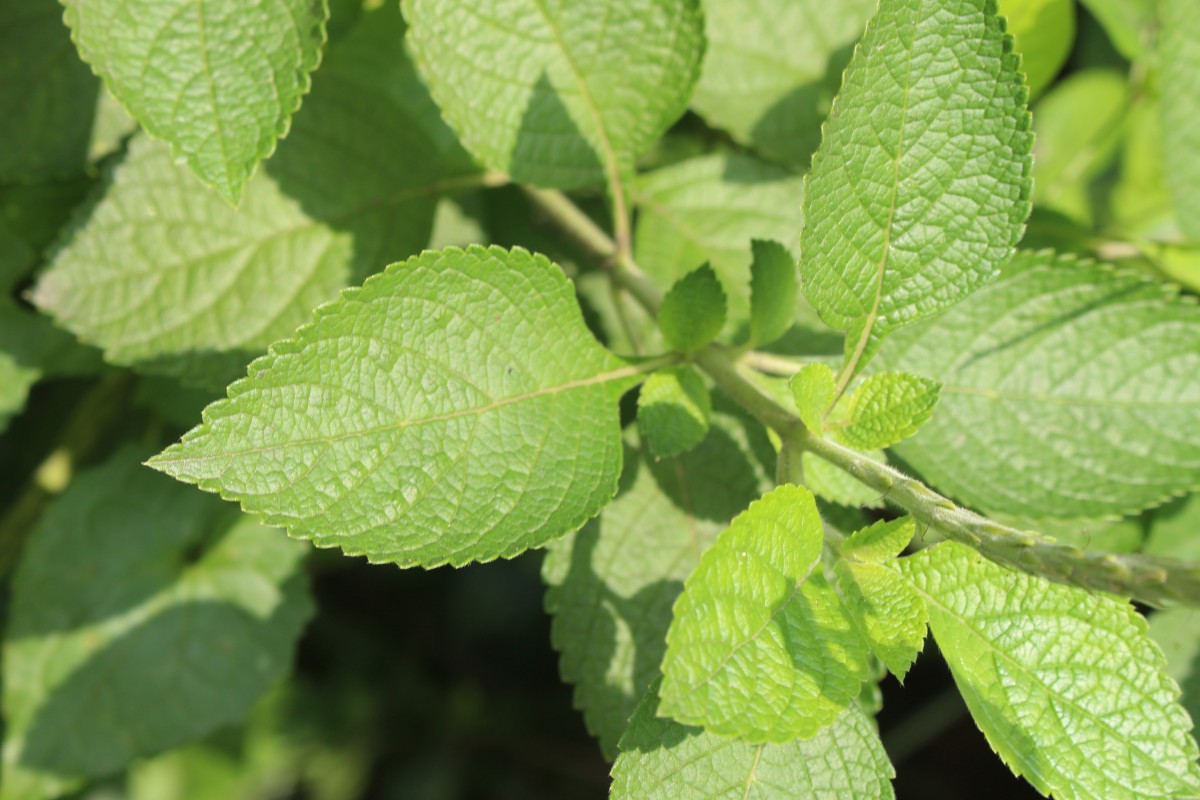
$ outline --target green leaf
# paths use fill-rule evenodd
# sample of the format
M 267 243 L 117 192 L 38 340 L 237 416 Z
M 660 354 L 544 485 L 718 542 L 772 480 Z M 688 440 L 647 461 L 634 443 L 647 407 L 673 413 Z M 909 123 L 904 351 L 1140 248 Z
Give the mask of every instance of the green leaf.
M 685 724 L 700 724 L 712 733 L 740 737 L 749 742 L 777 742 L 810 737 L 829 724 L 855 699 L 869 671 L 867 646 L 820 568 L 824 532 L 812 494 L 800 486 L 782 485 L 749 506 L 704 554 L 675 605 L 664 658 L 661 712 Z
M 1182 693 L 1181 702 L 1193 720 L 1200 719 L 1200 616 L 1194 608 L 1175 608 L 1154 613 L 1149 622 L 1149 635 L 1162 649 L 1167 661 L 1167 672 L 1181 687 Z
M 791 800 L 795 798 L 836 798 L 840 800 L 894 800 L 891 779 L 895 775 L 872 721 L 853 704 L 813 738 L 776 744 L 756 744 L 719 737 L 698 728 L 684 726 L 659 716 L 658 688 L 653 686 L 630 720 L 629 730 L 621 742 L 621 754 L 613 767 L 612 800 Z
M 1129 88 L 1125 75 L 1110 69 L 1092 69 L 1073 74 L 1057 84 L 1035 107 L 1033 130 L 1035 134 L 1034 201 L 1039 208 L 1052 209 L 1089 225 L 1093 219 L 1091 181 L 1111 166 L 1124 132 L 1123 123 L 1129 111 Z
M 796 261 L 784 246 L 774 241 L 753 240 L 752 246 L 750 313 L 750 343 L 757 347 L 777 340 L 790 329 L 795 318 L 798 293 Z
M 1080 0 L 1081 4 L 1096 18 L 1120 54 L 1132 61 L 1144 55 L 1148 46 L 1154 39 L 1158 25 L 1156 10 L 1156 0 Z
M 869 526 L 856 531 L 845 539 L 841 547 L 843 557 L 864 563 L 882 564 L 899 556 L 911 541 L 915 533 L 915 523 L 912 517 L 905 516 L 897 519 L 888 521 L 880 520 Z
M 731 323 L 746 322 L 750 311 L 751 240 L 756 238 L 787 243 L 798 242 L 802 223 L 798 210 L 804 197 L 803 176 L 745 155 L 715 154 L 682 162 L 639 177 L 635 197 L 639 211 L 633 248 L 639 264 L 664 289 L 706 261 L 716 270 L 728 298 Z
M 726 297 L 719 280 L 710 266 L 704 265 L 678 280 L 665 295 L 659 312 L 658 325 L 670 349 L 685 353 L 689 353 L 704 347 L 716 337 L 724 326 L 726 317 Z
M 1200 442 L 1182 432 L 1200 429 L 1200 305 L 1177 296 L 1177 290 L 1139 275 L 1048 253 L 1021 253 L 1007 267 L 1003 279 L 936 320 L 897 336 L 880 360 L 889 368 L 926 375 L 943 383 L 938 413 L 911 439 L 897 446 L 896 452 L 938 488 L 979 509 L 1035 518 L 1094 518 L 1131 513 L 1200 486 Z
M 1195 124 L 1200 115 L 1200 43 L 1195 35 L 1200 28 L 1200 5 L 1190 0 L 1161 0 L 1159 7 L 1161 18 L 1158 64 L 1160 71 L 1164 157 L 1169 166 L 1166 176 L 1175 204 L 1182 230 L 1192 241 L 1200 241 L 1200 127 Z
M 1107 211 L 1114 229 L 1124 232 L 1127 238 L 1136 238 L 1177 228 L 1175 209 L 1167 185 L 1160 103 L 1156 96 L 1142 95 L 1135 98 L 1128 110 L 1124 122 L 1124 134 L 1116 166 L 1118 174 L 1111 191 Z M 1141 242 L 1141 249 L 1146 256 L 1151 258 L 1164 276 L 1194 290 L 1200 290 L 1200 248 Z
M 252 704 L 291 664 L 294 645 L 312 610 L 301 566 L 306 547 L 264 528 L 220 503 L 142 468 L 137 454 L 125 449 L 109 461 L 78 476 L 33 531 L 15 575 L 4 648 L 4 771 L 0 793 L 6 798 L 57 796 L 76 787 L 85 778 L 112 774 L 134 758 L 165 750 L 242 719 Z
M 580 531 L 549 545 L 543 568 L 547 609 L 553 616 L 551 640 L 561 655 L 561 676 L 575 686 L 574 701 L 608 759 L 616 758 L 618 741 L 641 697 L 660 669 L 673 603 L 707 547 L 740 511 L 773 485 L 775 453 L 760 425 L 717 395 L 710 433 L 697 448 L 679 457 L 660 461 L 632 431 L 627 434 L 625 465 L 616 499 Z
M 152 136 L 169 141 L 176 157 L 185 160 L 195 174 L 234 206 L 241 200 L 243 188 L 261 160 L 271 154 L 309 87 L 309 76 L 320 60 L 327 10 L 324 0 L 280 0 L 248 3 L 237 0 L 64 0 L 66 21 L 83 58 L 103 78 L 111 91 Z
M 880 5 L 846 72 L 807 181 L 801 269 L 805 294 L 827 324 L 847 331 L 847 378 L 861 366 L 887 332 L 945 310 L 994 278 L 1020 236 L 1029 209 L 1031 136 L 1025 89 L 1011 43 L 987 0 L 897 0 Z
M 1032 95 L 1036 95 L 1052 81 L 1065 62 L 1071 50 L 1075 34 L 1075 0 L 999 0 L 999 12 L 1007 21 L 1006 31 L 1014 37 L 1014 48 L 1022 57 L 1021 66 Z
M 711 413 L 711 400 L 708 388 L 699 373 L 689 365 L 658 370 L 642 385 L 638 403 L 638 419 L 639 429 L 653 454 L 660 458 L 674 456 L 688 451 L 701 443 L 708 432 Z
M 840 468 L 810 452 L 804 452 L 801 457 L 801 463 L 804 483 L 814 494 L 823 499 L 846 507 L 882 508 L 884 504 L 880 492 L 867 486 Z M 883 451 L 874 451 L 864 454 L 872 459 L 884 463 L 888 462 Z
M 62 6 L 54 0 L 0 0 L 0 52 L 5 56 L 0 62 L 0 180 L 7 182 L 71 177 L 82 173 L 87 166 L 93 116 L 96 111 L 99 82 L 76 54 L 62 20 Z
M 864 563 L 850 559 L 836 561 L 835 569 L 847 609 L 862 635 L 869 642 L 872 651 L 901 682 L 922 648 L 925 639 L 928 614 L 924 601 L 907 579 L 898 574 L 890 567 L 875 563 Z
M 567 0 L 549 5 L 541 0 L 513 0 L 502 7 L 484 6 L 465 0 L 413 0 L 402 7 L 410 26 L 408 41 L 436 101 L 468 150 L 489 168 L 507 173 L 517 182 L 569 189 L 600 184 L 632 173 L 635 161 L 683 112 L 698 74 L 703 48 L 702 14 L 697 0 Z
M 262 171 L 246 184 L 240 209 L 234 210 L 210 192 L 200 191 L 189 170 L 174 163 L 168 147 L 137 136 L 98 204 L 58 254 L 36 288 L 35 302 L 79 338 L 102 347 L 109 362 L 180 377 L 192 383 L 220 386 L 237 377 L 254 356 L 310 318 L 311 309 L 390 262 L 416 252 L 428 242 L 437 195 L 450 179 L 434 148 L 414 124 L 410 109 L 391 98 L 389 82 L 409 69 L 394 42 L 374 38 L 370 17 L 333 49 L 289 135 Z M 392 71 L 374 64 L 366 50 L 385 46 Z M 380 152 L 401 154 L 381 160 Z
M 1193 494 L 1186 497 L 1179 498 L 1154 510 L 1147 515 L 1149 519 L 1149 530 L 1144 552 L 1155 555 L 1195 561 L 1200 561 L 1200 494 Z
M 835 399 L 835 380 L 833 370 L 827 365 L 820 362 L 813 362 L 806 365 L 793 375 L 789 381 L 789 385 L 795 405 L 806 428 L 818 435 L 824 435 L 824 419 Z
M 622 466 L 617 400 L 644 368 L 627 366 L 598 345 L 585 326 L 570 284 L 555 265 L 526 251 L 476 247 L 425 253 L 386 270 L 317 311 L 314 321 L 249 366 L 248 377 L 229 387 L 229 397 L 208 407 L 202 424 L 149 463 L 156 468 L 232 500 L 296 536 L 375 561 L 428 567 L 513 556 L 576 529 L 612 499 Z
M 875 373 L 864 380 L 849 399 L 845 414 L 845 421 L 837 431 L 839 438 L 846 444 L 859 450 L 879 450 L 893 445 L 915 434 L 924 423 L 929 420 L 938 401 L 940 385 L 935 381 L 902 372 Z
M 806 167 L 820 140 L 820 125 L 838 88 L 852 48 L 875 9 L 875 0 L 847 0 L 831 5 L 820 0 L 704 0 L 707 47 L 703 69 L 691 105 L 710 125 L 728 131 L 738 143 L 753 147 L 769 158 Z
M 1192 796 L 1200 791 L 1200 769 L 1196 766 L 1197 746 L 1188 733 L 1192 723 L 1178 702 L 1179 689 L 1166 673 L 1162 653 L 1147 636 L 1146 622 L 1128 603 L 1005 569 L 960 544 L 943 543 L 901 562 L 928 606 L 931 629 L 975 720 L 1004 762 L 1041 792 L 1063 800 L 1143 800 Z

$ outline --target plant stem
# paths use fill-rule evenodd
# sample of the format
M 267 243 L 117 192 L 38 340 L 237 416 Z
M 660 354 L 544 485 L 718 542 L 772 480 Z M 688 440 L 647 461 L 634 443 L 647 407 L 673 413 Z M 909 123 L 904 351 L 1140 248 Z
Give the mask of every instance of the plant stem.
M 883 498 L 910 514 L 920 524 L 936 530 L 947 538 L 970 547 L 999 564 L 1086 589 L 1132 597 L 1152 605 L 1183 604 L 1200 608 L 1200 564 L 1140 555 L 1101 553 L 1061 544 L 1035 533 L 1013 529 L 963 508 L 914 479 L 889 466 L 809 432 L 799 418 L 739 372 L 736 362 L 721 345 L 710 345 L 697 352 L 692 359 L 729 396 L 763 424 L 774 430 L 795 453 L 806 450 L 837 466 L 881 494 Z M 589 243 L 617 284 L 627 289 L 651 314 L 656 313 L 663 295 L 627 254 L 620 253 L 614 240 L 606 235 L 561 192 L 525 189 L 569 234 Z
M 764 352 L 751 350 L 744 353 L 741 357 L 741 361 L 750 367 L 759 371 L 772 374 L 789 376 L 799 371 L 802 367 L 811 362 Z

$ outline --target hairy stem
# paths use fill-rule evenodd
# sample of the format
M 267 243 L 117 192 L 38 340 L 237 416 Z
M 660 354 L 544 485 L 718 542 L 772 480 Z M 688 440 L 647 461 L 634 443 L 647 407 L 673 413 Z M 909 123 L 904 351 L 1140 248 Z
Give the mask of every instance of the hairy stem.
M 1011 528 L 963 508 L 914 479 L 893 468 L 808 431 L 801 420 L 739 371 L 738 363 L 725 347 L 711 344 L 694 355 L 694 360 L 727 395 L 782 438 L 791 458 L 806 450 L 842 469 L 862 483 L 878 491 L 883 498 L 911 515 L 919 524 L 974 549 L 995 562 L 1065 584 L 1133 598 L 1155 606 L 1178 604 L 1200 607 L 1200 564 L 1140 555 L 1101 553 L 1058 543 L 1036 533 Z M 621 253 L 614 242 L 563 194 L 533 189 L 527 190 L 570 235 L 596 243 L 592 249 L 612 272 L 614 282 L 624 287 L 650 312 L 656 314 L 662 295 L 629 256 Z M 763 358 L 746 354 L 743 362 L 761 367 L 767 363 Z

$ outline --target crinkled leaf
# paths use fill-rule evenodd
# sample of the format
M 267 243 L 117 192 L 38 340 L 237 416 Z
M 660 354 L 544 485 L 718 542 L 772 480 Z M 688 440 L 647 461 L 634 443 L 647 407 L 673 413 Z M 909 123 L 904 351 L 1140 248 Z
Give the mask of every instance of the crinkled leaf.
M 874 653 L 901 682 L 922 648 L 926 636 L 927 610 L 921 597 L 908 581 L 888 566 L 851 560 L 840 560 L 834 565 L 845 602 L 852 618 Z
M 1178 701 L 1179 689 L 1167 674 L 1162 653 L 1147 636 L 1146 621 L 1126 602 L 1005 569 L 960 544 L 944 543 L 902 561 L 906 572 L 927 604 L 933 634 L 976 721 L 1004 762 L 1041 792 L 1063 800 L 1143 800 L 1192 796 L 1200 792 L 1200 770 L 1196 766 L 1197 748 L 1189 733 L 1192 723 Z
M 1029 210 L 1031 136 L 1023 82 L 1016 57 L 990 2 L 980 0 L 897 0 L 883 4 L 873 17 L 846 72 L 807 181 L 801 269 L 805 294 L 827 324 L 849 332 L 846 343 L 848 364 L 861 366 L 879 339 L 892 330 L 943 311 L 995 277 L 1017 241 Z
M 930 417 L 938 400 L 940 387 L 936 381 L 903 372 L 888 372 L 872 374 L 857 387 L 847 405 L 844 421 L 836 433 L 849 446 L 863 450 L 877 450 L 889 447 L 915 434 Z
M 730 322 L 744 323 L 749 316 L 751 239 L 772 240 L 790 244 L 798 241 L 801 228 L 800 209 L 804 195 L 803 178 L 786 169 L 740 154 L 715 154 L 689 160 L 645 174 L 637 183 L 635 198 L 639 211 L 635 237 L 635 254 L 639 263 L 663 289 L 707 261 L 719 276 L 729 301 Z
M 1021 68 L 1024 73 L 1032 95 L 1036 95 L 1051 82 L 1063 65 L 1071 50 L 1075 34 L 1075 0 L 999 0 L 999 13 L 1006 18 L 1006 30 L 1014 37 L 1014 48 L 1021 56 Z
M 1196 124 L 1200 116 L 1200 40 L 1196 37 L 1200 27 L 1200 4 L 1190 0 L 1163 0 L 1158 4 L 1161 18 L 1158 62 L 1162 95 L 1163 145 L 1166 162 L 1170 165 L 1166 177 L 1175 204 L 1181 229 L 1192 241 L 1200 241 L 1200 125 Z
M 248 361 L 308 319 L 312 308 L 389 262 L 413 254 L 428 242 L 436 199 L 447 173 L 406 107 L 393 100 L 387 83 L 408 69 L 396 44 L 373 36 L 370 17 L 332 51 L 286 140 L 261 172 L 248 182 L 238 211 L 199 187 L 188 170 L 174 163 L 167 146 L 137 136 L 98 204 L 58 254 L 36 289 L 35 302 L 81 339 L 102 346 L 109 361 L 184 378 L 193 383 L 221 385 L 238 376 Z M 385 47 L 390 56 L 368 57 L 367 49 Z M 390 72 L 375 62 L 392 63 Z
M 859 562 L 881 564 L 899 556 L 911 541 L 915 533 L 915 521 L 909 515 L 892 520 L 880 520 L 851 534 L 840 546 L 843 557 Z
M 638 428 L 653 454 L 660 458 L 674 456 L 692 449 L 703 440 L 708 431 L 711 412 L 711 400 L 708 388 L 703 379 L 694 368 L 686 366 L 658 370 L 642 385 L 638 402 Z
M 307 549 L 277 531 L 265 529 L 225 505 L 144 469 L 135 453 L 126 449 L 104 464 L 78 476 L 33 531 L 16 572 L 4 646 L 4 710 L 6 722 L 1 793 L 6 799 L 56 796 L 72 789 L 84 779 L 116 772 L 132 759 L 165 750 L 242 719 L 256 699 L 289 668 L 296 640 L 312 610 L 300 563 Z
M 806 365 L 793 375 L 789 382 L 793 399 L 802 421 L 809 430 L 818 435 L 823 435 L 825 416 L 834 402 L 836 391 L 834 373 L 828 365 L 820 362 L 813 362 Z
M 942 490 L 968 504 L 991 511 L 1036 518 L 1090 518 L 1134 512 L 1200 485 L 1200 441 L 1188 433 L 1200 427 L 1200 305 L 1177 296 L 1177 290 L 1142 276 L 1047 253 L 1021 253 L 1012 261 L 1001 280 L 936 320 L 898 335 L 881 360 L 890 368 L 926 375 L 943 383 L 938 411 L 915 437 L 897 446 L 896 452 Z
M 756 744 L 721 737 L 659 716 L 657 687 L 653 686 L 632 717 L 627 734 L 621 739 L 621 754 L 613 768 L 612 800 L 791 800 L 795 798 L 834 798 L 838 800 L 894 800 L 891 779 L 895 775 L 872 721 L 853 704 L 813 737 L 775 744 Z
M 854 44 L 876 6 L 875 0 L 843 0 L 833 4 L 820 0 L 704 0 L 707 47 L 703 69 L 691 105 L 709 124 L 727 131 L 739 142 L 755 148 L 769 158 L 806 167 L 820 140 L 820 127 L 839 84 Z
M 703 49 L 702 15 L 697 0 L 564 0 L 550 5 L 542 0 L 508 0 L 500 4 L 480 4 L 467 0 L 413 0 L 402 7 L 410 26 L 408 40 L 436 101 L 468 150 L 491 169 L 503 171 L 519 182 L 562 188 L 588 187 L 632 172 L 635 160 L 683 113 L 698 73 Z
M 795 320 L 798 291 L 797 263 L 785 246 L 773 241 L 753 240 L 752 246 L 750 313 L 750 342 L 755 347 L 773 342 L 785 334 Z
M 627 435 L 625 466 L 616 498 L 581 531 L 549 545 L 542 572 L 547 585 L 546 606 L 553 616 L 552 641 L 559 652 L 562 677 L 575 686 L 574 701 L 608 759 L 616 757 L 618 740 L 651 680 L 658 675 L 673 603 L 707 547 L 740 511 L 772 486 L 775 454 L 760 425 L 717 396 L 709 436 L 695 449 L 675 459 L 659 460 L 631 433 Z
M 271 154 L 309 87 L 309 76 L 320 60 L 327 11 L 324 0 L 279 0 L 249 3 L 236 0 L 65 0 L 66 19 L 81 54 L 127 109 L 154 136 L 170 142 L 174 153 L 187 161 L 193 172 L 231 204 L 238 204 L 244 186 L 261 160 Z
M 706 345 L 716 337 L 724 326 L 726 318 L 726 296 L 719 280 L 710 266 L 704 265 L 678 280 L 665 295 L 659 310 L 658 325 L 670 349 L 686 353 L 695 351 Z
M 880 492 L 867 486 L 840 468 L 809 452 L 804 452 L 801 457 L 804 484 L 816 495 L 822 499 L 848 507 L 882 508 L 884 504 Z M 888 462 L 883 451 L 874 451 L 864 454 L 872 459 L 884 463 Z
M 512 556 L 576 529 L 613 498 L 622 465 L 617 400 L 639 372 L 600 348 L 584 324 L 570 283 L 555 265 L 526 251 L 474 247 L 425 253 L 390 268 L 318 310 L 313 321 L 249 366 L 249 376 L 229 387 L 229 397 L 207 408 L 201 425 L 149 463 L 156 468 L 232 500 L 297 536 L 378 562 L 430 566 Z
M 703 725 L 709 732 L 740 737 L 750 742 L 778 742 L 811 737 L 835 719 L 857 696 L 869 670 L 867 646 L 821 570 L 823 530 L 812 493 L 801 487 L 783 484 L 749 506 L 704 554 L 675 605 L 664 658 L 661 713 L 685 723 Z

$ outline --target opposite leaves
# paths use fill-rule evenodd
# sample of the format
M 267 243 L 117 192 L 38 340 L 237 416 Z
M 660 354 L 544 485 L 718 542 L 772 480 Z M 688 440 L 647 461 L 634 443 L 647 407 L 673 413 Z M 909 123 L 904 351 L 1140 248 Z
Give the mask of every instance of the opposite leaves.
M 315 321 L 250 365 L 249 377 L 230 386 L 229 397 L 205 409 L 205 422 L 151 462 L 151 466 L 230 499 L 297 536 L 378 562 L 428 566 L 512 556 L 577 528 L 613 498 L 622 464 L 617 400 L 643 368 L 629 367 L 600 347 L 585 326 L 570 283 L 556 266 L 523 250 L 475 247 L 427 253 L 391 267 L 317 311 Z
M 882 4 L 866 31 L 845 74 L 808 177 L 801 268 L 806 296 L 828 324 L 847 333 L 847 373 L 839 383 L 844 386 L 887 332 L 944 310 L 993 278 L 1015 245 L 1029 210 L 1031 126 L 1018 61 L 989 0 L 896 0 Z
M 128 110 L 153 135 L 171 142 L 174 153 L 186 160 L 194 172 L 231 204 L 238 204 L 243 187 L 261 160 L 271 153 L 309 86 L 309 74 L 319 63 L 327 11 L 324 0 L 205 0 L 65 0 L 67 21 L 81 54 Z
M 508 173 L 514 181 L 561 188 L 597 185 L 632 173 L 635 160 L 684 112 L 699 70 L 703 46 L 702 15 L 697 0 L 511 0 L 502 4 L 479 4 L 470 0 L 413 0 L 404 4 L 412 50 L 435 98 L 464 145 L 488 167 Z
M 795 485 L 782 485 L 749 506 L 706 552 L 676 604 L 663 664 L 662 713 L 688 724 L 700 724 L 713 733 L 741 737 L 751 742 L 777 742 L 810 737 L 837 717 L 855 698 L 868 674 L 868 647 L 821 571 L 823 527 L 811 492 Z
M 1145 800 L 1196 796 L 1200 789 L 1196 744 L 1188 733 L 1192 723 L 1178 702 L 1179 689 L 1166 673 L 1163 654 L 1148 637 L 1145 620 L 1127 603 L 1001 568 L 960 544 L 944 543 L 905 560 L 905 570 L 928 605 L 931 629 L 975 720 L 1003 760 L 1041 792 L 1062 800 Z

